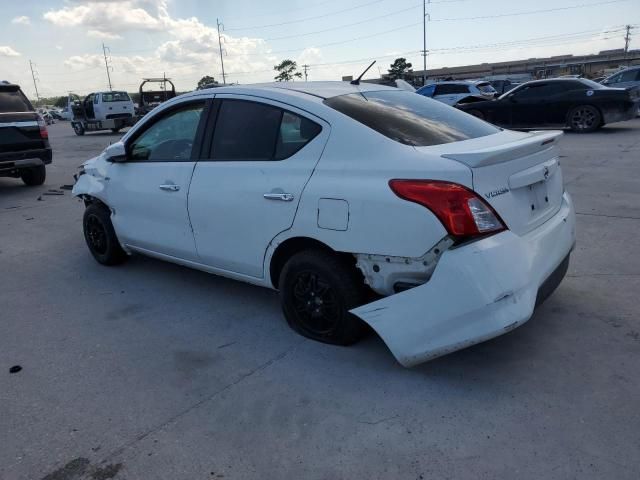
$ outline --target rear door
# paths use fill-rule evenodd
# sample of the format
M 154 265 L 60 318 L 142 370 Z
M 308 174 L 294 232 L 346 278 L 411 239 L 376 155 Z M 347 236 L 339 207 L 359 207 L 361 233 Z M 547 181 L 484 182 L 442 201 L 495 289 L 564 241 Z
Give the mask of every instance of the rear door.
M 449 105 L 454 105 L 461 99 L 470 94 L 469 86 L 465 84 L 437 84 L 434 93 L 434 98 Z
M 40 149 L 45 148 L 44 140 L 41 137 L 38 122 L 38 115 L 34 112 L 30 103 L 18 87 L 14 85 L 10 86 L 0 85 L 0 154 L 19 151 Z
M 108 171 L 107 200 L 112 210 L 112 222 L 120 240 L 125 244 L 152 252 L 192 261 L 197 261 L 196 250 L 187 210 L 187 195 L 195 163 L 199 156 L 204 126 L 201 122 L 207 105 L 205 100 L 188 100 L 156 114 L 126 142 L 127 161 L 111 164 Z
M 263 265 L 266 249 L 275 236 L 291 227 L 302 192 L 318 161 L 329 135 L 329 125 L 317 117 L 293 107 L 257 97 L 243 95 L 217 94 L 210 121 L 215 127 L 211 134 L 210 152 L 207 159 L 200 160 L 196 165 L 189 193 L 189 211 L 198 252 L 201 262 L 217 269 L 259 278 L 263 276 Z

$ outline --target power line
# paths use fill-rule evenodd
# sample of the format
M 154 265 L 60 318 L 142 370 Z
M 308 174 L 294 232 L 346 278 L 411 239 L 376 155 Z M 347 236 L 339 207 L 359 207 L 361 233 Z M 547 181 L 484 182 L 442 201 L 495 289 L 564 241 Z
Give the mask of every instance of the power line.
M 267 28 L 288 25 L 327 17 L 346 12 L 351 11 L 371 5 L 383 2 L 385 0 L 374 0 L 369 2 L 361 4 L 344 9 L 320 15 L 312 16 L 290 21 L 271 24 L 251 26 L 239 27 L 232 28 L 228 29 L 229 31 L 246 30 L 251 30 Z
M 498 18 L 527 15 L 560 11 L 581 8 L 585 8 L 631 1 L 629 0 L 609 0 L 607 1 L 587 4 L 583 4 L 561 7 L 557 7 L 549 9 L 532 10 L 528 11 L 511 13 L 491 15 L 467 17 L 444 18 L 432 20 L 436 22 L 455 21 L 474 20 L 478 20 Z
M 265 38 L 261 40 L 267 41 L 271 41 L 294 38 L 315 35 L 313 34 L 324 33 L 354 26 L 359 25 L 383 18 L 387 18 L 396 15 L 418 8 L 420 5 L 415 5 L 410 7 L 380 15 L 355 22 L 341 25 L 325 29 L 299 34 L 289 35 L 277 37 Z

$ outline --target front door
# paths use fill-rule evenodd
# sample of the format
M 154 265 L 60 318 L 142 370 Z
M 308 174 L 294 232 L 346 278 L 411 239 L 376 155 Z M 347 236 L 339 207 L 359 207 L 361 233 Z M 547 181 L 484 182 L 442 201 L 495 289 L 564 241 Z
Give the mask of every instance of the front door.
M 120 240 L 127 245 L 153 252 L 193 261 L 197 260 L 195 245 L 188 217 L 187 200 L 189 185 L 199 151 L 203 127 L 199 127 L 205 106 L 205 101 L 190 101 L 176 106 L 153 117 L 144 128 L 126 142 L 127 160 L 110 165 L 107 192 L 108 202 L 113 211 L 112 222 Z
M 329 125 L 308 113 L 265 99 L 243 95 L 219 94 L 214 102 L 210 121 L 215 123 L 208 160 L 201 160 L 196 164 L 189 194 L 189 211 L 200 261 L 207 265 L 221 270 L 258 278 L 262 278 L 265 252 L 275 236 L 291 227 L 302 192 L 320 157 L 329 134 Z

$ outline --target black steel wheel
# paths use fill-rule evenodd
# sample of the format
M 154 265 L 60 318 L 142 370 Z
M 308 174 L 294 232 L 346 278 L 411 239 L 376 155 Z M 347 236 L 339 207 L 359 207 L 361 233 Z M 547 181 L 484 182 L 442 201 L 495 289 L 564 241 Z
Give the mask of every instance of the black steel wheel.
M 102 205 L 96 204 L 90 204 L 86 209 L 83 218 L 83 227 L 85 240 L 90 251 L 94 258 L 100 263 L 104 265 L 115 265 L 123 262 L 126 258 L 126 254 L 120 245 L 111 222 L 109 210 Z
M 289 259 L 281 272 L 279 285 L 282 308 L 288 323 L 295 331 L 309 338 L 330 344 L 347 345 L 354 343 L 361 338 L 365 330 L 361 320 L 349 313 L 349 310 L 363 304 L 365 300 L 365 290 L 363 280 L 354 266 L 345 261 L 336 254 L 319 250 L 309 250 L 298 253 Z
M 568 125 L 573 132 L 586 133 L 592 132 L 599 128 L 602 124 L 602 117 L 598 109 L 590 105 L 582 105 L 572 109 L 568 115 Z

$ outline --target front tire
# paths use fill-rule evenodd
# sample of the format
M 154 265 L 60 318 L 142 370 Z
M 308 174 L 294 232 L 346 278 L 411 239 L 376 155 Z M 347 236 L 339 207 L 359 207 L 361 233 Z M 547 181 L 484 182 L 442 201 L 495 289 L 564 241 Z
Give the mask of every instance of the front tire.
M 41 185 L 45 182 L 46 176 L 46 169 L 44 165 L 39 165 L 41 166 L 32 167 L 22 170 L 20 173 L 21 178 L 24 183 L 29 186 L 37 186 Z
M 83 218 L 83 227 L 85 240 L 90 251 L 93 256 L 100 264 L 109 266 L 119 264 L 125 261 L 127 256 L 120 245 L 114 230 L 110 217 L 110 212 L 105 206 L 97 204 L 90 204 L 85 210 Z
M 601 127 L 603 123 L 602 121 L 602 117 L 598 109 L 590 105 L 582 105 L 572 108 L 568 115 L 568 125 L 572 131 L 579 133 L 589 133 L 594 131 Z
M 292 329 L 304 336 L 321 342 L 338 345 L 349 345 L 358 341 L 366 331 L 363 322 L 348 311 L 365 303 L 365 293 L 364 282 L 356 268 L 335 254 L 320 250 L 307 250 L 296 254 L 287 261 L 280 275 L 279 284 L 281 303 L 286 320 Z

